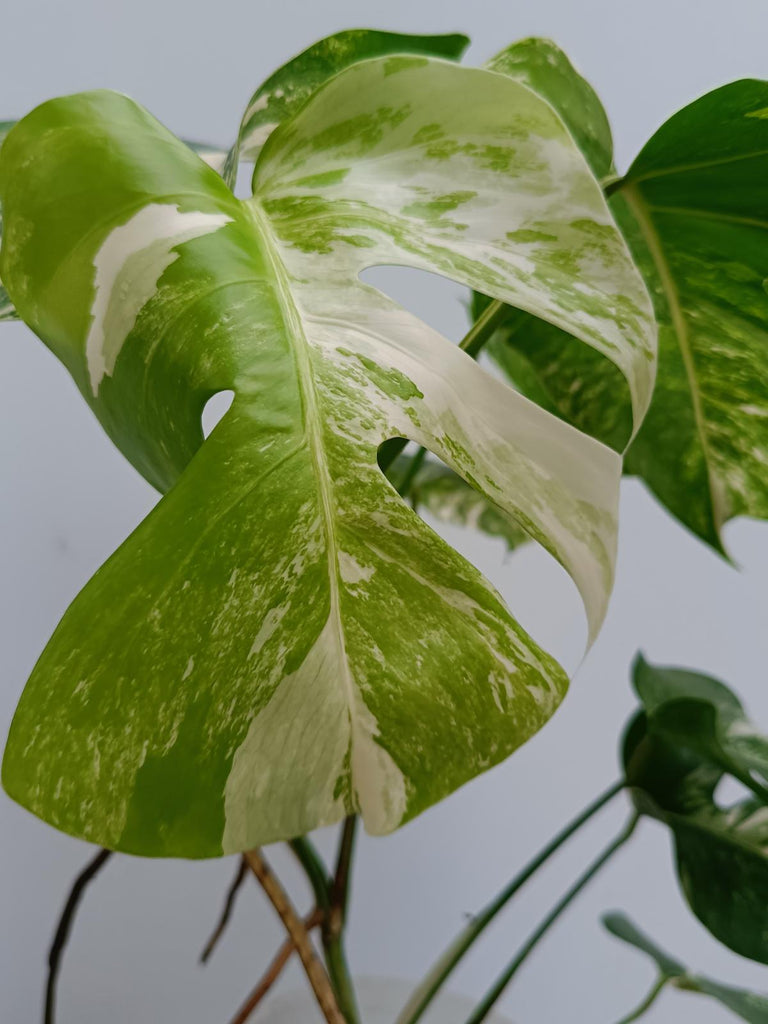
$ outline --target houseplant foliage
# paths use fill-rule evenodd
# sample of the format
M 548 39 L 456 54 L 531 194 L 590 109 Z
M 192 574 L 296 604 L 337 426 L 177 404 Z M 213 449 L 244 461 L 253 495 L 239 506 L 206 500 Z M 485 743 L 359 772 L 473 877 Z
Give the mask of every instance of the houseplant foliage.
M 114 444 L 164 497 L 72 603 L 32 673 L 13 721 L 2 769 L 9 794 L 52 825 L 105 847 L 79 881 L 54 942 L 52 980 L 78 896 L 112 850 L 155 856 L 208 857 L 243 851 L 223 922 L 250 867 L 289 931 L 273 975 L 295 950 L 301 958 L 327 1021 L 360 1019 L 341 947 L 357 814 L 372 833 L 387 833 L 511 753 L 550 718 L 568 688 L 565 673 L 521 628 L 490 584 L 417 516 L 418 509 L 501 536 L 510 548 L 531 537 L 561 562 L 582 594 L 592 641 L 603 621 L 613 578 L 621 471 L 639 475 L 676 517 L 719 552 L 726 520 L 768 511 L 766 176 L 768 85 L 738 82 L 699 99 L 662 126 L 623 177 L 614 168 L 610 127 L 598 97 L 558 48 L 544 39 L 512 44 L 480 69 L 458 64 L 467 38 L 354 30 L 323 39 L 270 76 L 252 96 L 231 149 L 182 142 L 130 99 L 105 90 L 52 100 L 0 130 L 0 200 L 3 217 L 0 319 L 22 318 L 63 363 Z M 684 896 L 699 919 L 724 945 L 766 963 L 768 745 L 723 683 L 639 660 L 633 677 L 641 705 L 622 742 L 622 777 L 571 823 L 458 935 L 404 1007 L 398 1024 L 415 1024 L 484 929 L 546 860 L 589 818 L 623 790 L 632 798 L 627 826 L 574 883 L 479 1003 L 468 1024 L 480 1024 L 548 928 L 647 816 L 671 831 Z M 381 263 L 432 271 L 466 286 L 473 297 L 471 330 L 457 347 L 358 277 Z M 762 1020 L 761 1000 L 691 975 L 615 916 L 612 931 L 652 953 L 666 983 L 713 995 L 748 1020 Z M 288 839 L 311 884 L 316 907 L 302 922 L 257 847 Z M 320 861 L 306 832 L 345 818 L 334 874 Z M 234 394 L 230 408 L 206 439 L 200 421 L 207 400 L 224 390 Z M 728 775 L 750 790 L 736 808 L 718 805 L 715 787 Z M 240 200 L 232 189 L 245 164 L 253 164 L 251 196 Z M 318 963 L 308 933 L 319 926 L 326 968 Z M 474 361 L 488 353 L 512 387 Z M 267 982 L 235 1018 L 244 1021 L 270 986 Z M 51 982 L 45 1019 L 54 1019 Z
M 74 602 L 32 675 L 9 737 L 3 778 L 8 792 L 59 827 L 116 849 L 151 855 L 211 856 L 297 835 L 359 811 L 371 832 L 387 832 L 510 752 L 549 718 L 565 691 L 565 675 L 514 622 L 494 591 L 405 505 L 377 466 L 377 449 L 392 436 L 407 436 L 426 447 L 517 520 L 565 565 L 582 592 L 593 633 L 603 617 L 611 582 L 620 458 L 487 375 L 469 357 L 357 277 L 365 267 L 389 261 L 431 270 L 552 319 L 622 366 L 639 420 L 652 386 L 654 333 L 646 291 L 582 154 L 548 103 L 508 77 L 427 57 L 398 55 L 356 63 L 328 81 L 270 135 L 255 164 L 252 199 L 238 200 L 213 170 L 129 99 L 105 92 L 54 100 L 31 112 L 6 138 L 0 175 L 4 222 L 2 277 L 19 313 L 63 360 L 109 435 L 139 470 L 168 495 Z M 199 420 L 206 399 L 225 388 L 236 392 L 232 407 L 204 444 Z M 538 251 L 527 239 L 549 225 L 560 237 Z M 111 609 L 103 630 L 91 628 L 104 606 Z M 561 268 L 582 265 L 578 280 Z M 464 742 L 451 744 L 460 721 Z

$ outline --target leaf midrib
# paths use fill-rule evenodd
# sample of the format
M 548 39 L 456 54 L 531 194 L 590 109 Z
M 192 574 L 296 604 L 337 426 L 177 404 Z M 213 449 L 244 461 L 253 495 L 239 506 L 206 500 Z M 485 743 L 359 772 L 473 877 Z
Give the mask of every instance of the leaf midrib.
M 315 471 L 327 552 L 330 601 L 329 615 L 333 622 L 350 725 L 350 762 L 355 739 L 354 684 L 349 667 L 340 604 L 340 575 L 337 540 L 332 499 L 334 489 L 322 438 L 322 420 L 318 406 L 317 385 L 301 314 L 293 297 L 289 279 L 281 256 L 279 244 L 270 223 L 257 198 L 253 198 L 243 203 L 244 209 L 250 217 L 275 281 L 275 293 L 294 360 L 301 398 L 304 423 L 304 437 L 309 449 Z M 354 781 L 351 795 L 354 800 Z
M 642 196 L 635 182 L 626 181 L 617 191 L 626 199 L 638 223 L 657 272 L 669 308 L 672 324 L 681 354 L 690 390 L 693 414 L 707 470 L 708 486 L 714 524 L 718 539 L 725 517 L 721 501 L 718 495 L 719 490 L 718 481 L 714 472 L 713 461 L 696 366 L 689 336 L 689 329 L 682 306 L 678 289 L 667 260 L 663 243 L 651 216 L 652 209 Z

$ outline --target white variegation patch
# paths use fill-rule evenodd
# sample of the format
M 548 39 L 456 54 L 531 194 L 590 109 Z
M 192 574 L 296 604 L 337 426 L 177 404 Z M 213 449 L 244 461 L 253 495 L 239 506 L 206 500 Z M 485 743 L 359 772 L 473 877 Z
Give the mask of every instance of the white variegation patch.
M 111 375 L 124 341 L 133 328 L 138 314 L 151 298 L 163 273 L 178 256 L 174 248 L 182 243 L 217 230 L 232 219 L 224 214 L 193 211 L 182 212 L 177 205 L 152 203 L 141 209 L 126 222 L 109 233 L 94 258 L 94 299 L 91 313 L 92 319 L 85 346 L 90 384 L 95 397 L 103 377 Z

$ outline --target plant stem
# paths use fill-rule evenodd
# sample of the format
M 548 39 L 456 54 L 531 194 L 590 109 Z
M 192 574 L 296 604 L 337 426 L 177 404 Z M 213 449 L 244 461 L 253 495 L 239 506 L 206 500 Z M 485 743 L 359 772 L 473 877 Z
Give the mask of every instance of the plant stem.
M 332 907 L 337 908 L 340 912 L 340 924 L 342 929 L 346 921 L 351 885 L 351 865 L 354 852 L 358 818 L 354 814 L 347 817 L 343 824 L 337 859 L 331 898 Z
M 634 832 L 639 818 L 638 814 L 633 814 L 625 828 L 576 881 L 535 930 L 516 956 L 502 973 L 469 1018 L 465 1024 L 480 1024 L 487 1016 L 511 980 L 536 946 L 572 901 L 586 886 L 612 857 L 628 840 Z
M 244 1024 L 267 994 L 275 983 L 296 949 L 292 939 L 289 935 L 281 946 L 261 979 L 232 1019 L 231 1024 Z M 321 916 L 317 908 L 304 921 L 305 928 L 309 931 L 320 923 Z
M 49 969 L 46 988 L 43 1024 L 53 1024 L 55 1016 L 56 985 L 62 957 L 71 929 L 75 915 L 86 888 L 112 855 L 112 851 L 102 849 L 89 862 L 76 878 L 71 888 L 60 917 L 49 952 L 48 961 Z
M 408 1002 L 398 1018 L 397 1024 L 416 1024 L 450 974 L 489 924 L 509 901 L 540 867 L 580 828 L 622 790 L 626 784 L 624 779 L 618 781 L 598 797 L 567 825 L 537 854 L 479 914 L 472 918 L 434 965 Z
M 299 861 L 306 874 L 314 895 L 318 908 L 326 914 L 330 908 L 330 894 L 332 881 L 320 856 L 309 838 L 305 836 L 290 840 L 289 846 Z
M 316 904 L 321 913 L 321 937 L 326 965 L 338 1004 L 348 1024 L 359 1024 L 359 1014 L 344 949 L 343 936 L 344 921 L 349 890 L 349 869 L 354 843 L 354 820 L 351 815 L 344 822 L 335 879 L 331 879 L 323 862 L 311 841 L 306 836 L 291 840 L 289 845 L 304 869 L 315 897 Z M 334 899 L 339 887 L 340 871 L 344 887 L 341 911 L 334 904 Z
M 257 848 L 244 854 L 251 869 L 284 925 L 293 945 L 299 956 L 319 1006 L 328 1024 L 348 1024 L 339 1008 L 334 991 L 328 976 L 316 954 L 306 927 L 289 900 L 282 886 L 269 867 L 259 849 Z
M 341 1007 L 349 1024 L 359 1024 L 359 1011 L 344 948 L 344 936 L 351 885 L 351 867 L 355 843 L 358 816 L 352 814 L 346 818 L 342 827 L 335 872 L 330 897 L 330 908 L 323 923 L 322 934 L 323 948 L 327 966 Z
M 218 922 L 200 956 L 200 963 L 206 963 L 216 946 L 228 923 L 232 913 L 236 897 L 247 875 L 248 867 L 245 857 L 240 857 L 238 869 L 231 883 L 226 896 L 224 905 Z
M 507 306 L 499 300 L 493 300 L 488 304 L 459 344 L 460 348 L 475 359 L 483 347 L 506 317 L 507 313 Z
M 427 449 L 421 445 L 410 460 L 406 468 L 401 481 L 396 488 L 399 494 L 403 497 L 407 497 L 413 481 L 427 454 Z
M 652 988 L 640 1004 L 631 1013 L 620 1020 L 617 1024 L 630 1024 L 640 1018 L 653 1004 L 666 985 L 670 980 L 669 976 L 665 974 L 661 974 Z
M 473 358 L 475 358 L 506 316 L 507 308 L 504 303 L 498 300 L 493 300 L 487 306 L 457 346 Z M 379 454 L 379 467 L 385 473 L 397 457 L 404 449 L 408 443 L 408 438 L 392 438 L 384 443 L 383 449 Z

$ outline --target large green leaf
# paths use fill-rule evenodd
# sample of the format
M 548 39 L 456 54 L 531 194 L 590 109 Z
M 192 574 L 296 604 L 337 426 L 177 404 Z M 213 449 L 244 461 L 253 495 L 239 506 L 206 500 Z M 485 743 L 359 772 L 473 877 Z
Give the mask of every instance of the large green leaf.
M 693 992 L 713 998 L 735 1014 L 751 1024 L 768 1024 L 768 997 L 742 989 L 724 985 L 703 975 L 693 973 L 659 947 L 623 914 L 611 913 L 603 916 L 603 923 L 612 934 L 648 955 L 656 963 L 661 979 L 667 979 L 671 985 L 681 990 Z
M 295 835 L 359 810 L 371 832 L 388 832 L 519 746 L 551 716 L 566 688 L 565 674 L 522 630 L 481 575 L 428 529 L 379 471 L 376 450 L 385 439 L 402 435 L 428 448 L 542 542 L 566 566 L 583 594 L 593 635 L 604 615 L 613 569 L 620 460 L 614 453 L 543 411 L 482 370 L 468 355 L 358 278 L 369 265 L 397 263 L 437 272 L 553 319 L 622 363 L 641 415 L 652 383 L 654 334 L 648 297 L 584 160 L 548 104 L 505 76 L 423 57 L 401 56 L 361 62 L 335 76 L 271 136 L 256 161 L 254 198 L 238 201 L 218 176 L 135 103 L 104 91 L 51 101 L 29 114 L 10 134 L 0 156 L 0 198 L 7 216 L 0 269 L 20 313 L 65 364 L 115 444 L 167 496 L 74 601 L 33 672 L 11 727 L 3 779 L 10 794 L 54 825 L 111 847 L 153 855 L 209 856 Z M 204 443 L 199 418 L 209 395 L 231 388 L 233 405 Z M 531 253 L 519 237 L 544 226 L 558 241 Z
M 721 529 L 726 520 L 739 515 L 768 516 L 768 298 L 765 285 L 768 270 L 768 83 L 742 80 L 709 93 L 672 117 L 648 142 L 624 178 L 607 183 L 611 205 L 653 295 L 660 332 L 659 375 L 650 412 L 625 459 L 625 472 L 640 476 L 674 515 L 716 549 L 722 550 Z M 511 346 L 545 393 L 545 402 L 574 424 L 620 450 L 632 436 L 620 379 L 614 367 L 551 326 L 513 311 L 489 350 L 509 373 L 515 369 L 498 351 Z M 551 72 L 533 44 L 527 42 L 504 71 L 528 81 L 558 109 L 599 175 L 606 174 L 610 136 L 603 128 L 599 148 L 588 131 L 596 96 L 575 108 L 562 84 L 569 71 L 563 57 L 553 57 Z M 571 69 L 573 96 L 584 94 L 585 82 Z M 526 390 L 525 376 L 514 375 L 515 385 Z
M 229 186 L 234 187 L 240 158 L 254 161 L 270 135 L 280 124 L 294 115 L 320 86 L 346 68 L 359 61 L 395 54 L 420 54 L 459 60 L 470 42 L 466 36 L 457 34 L 434 36 L 408 35 L 363 29 L 354 29 L 339 32 L 316 42 L 277 70 L 258 88 L 251 98 L 241 121 L 236 142 L 227 155 L 222 174 Z
M 674 834 L 678 872 L 682 888 L 695 914 L 719 940 L 743 955 L 768 964 L 768 796 L 764 784 L 767 742 L 747 719 L 737 699 L 721 682 L 686 671 L 652 666 L 641 660 L 635 668 L 635 685 L 645 709 L 631 724 L 624 743 L 624 768 L 639 810 L 665 823 Z M 725 809 L 716 802 L 715 791 L 725 772 L 752 788 L 755 795 Z

